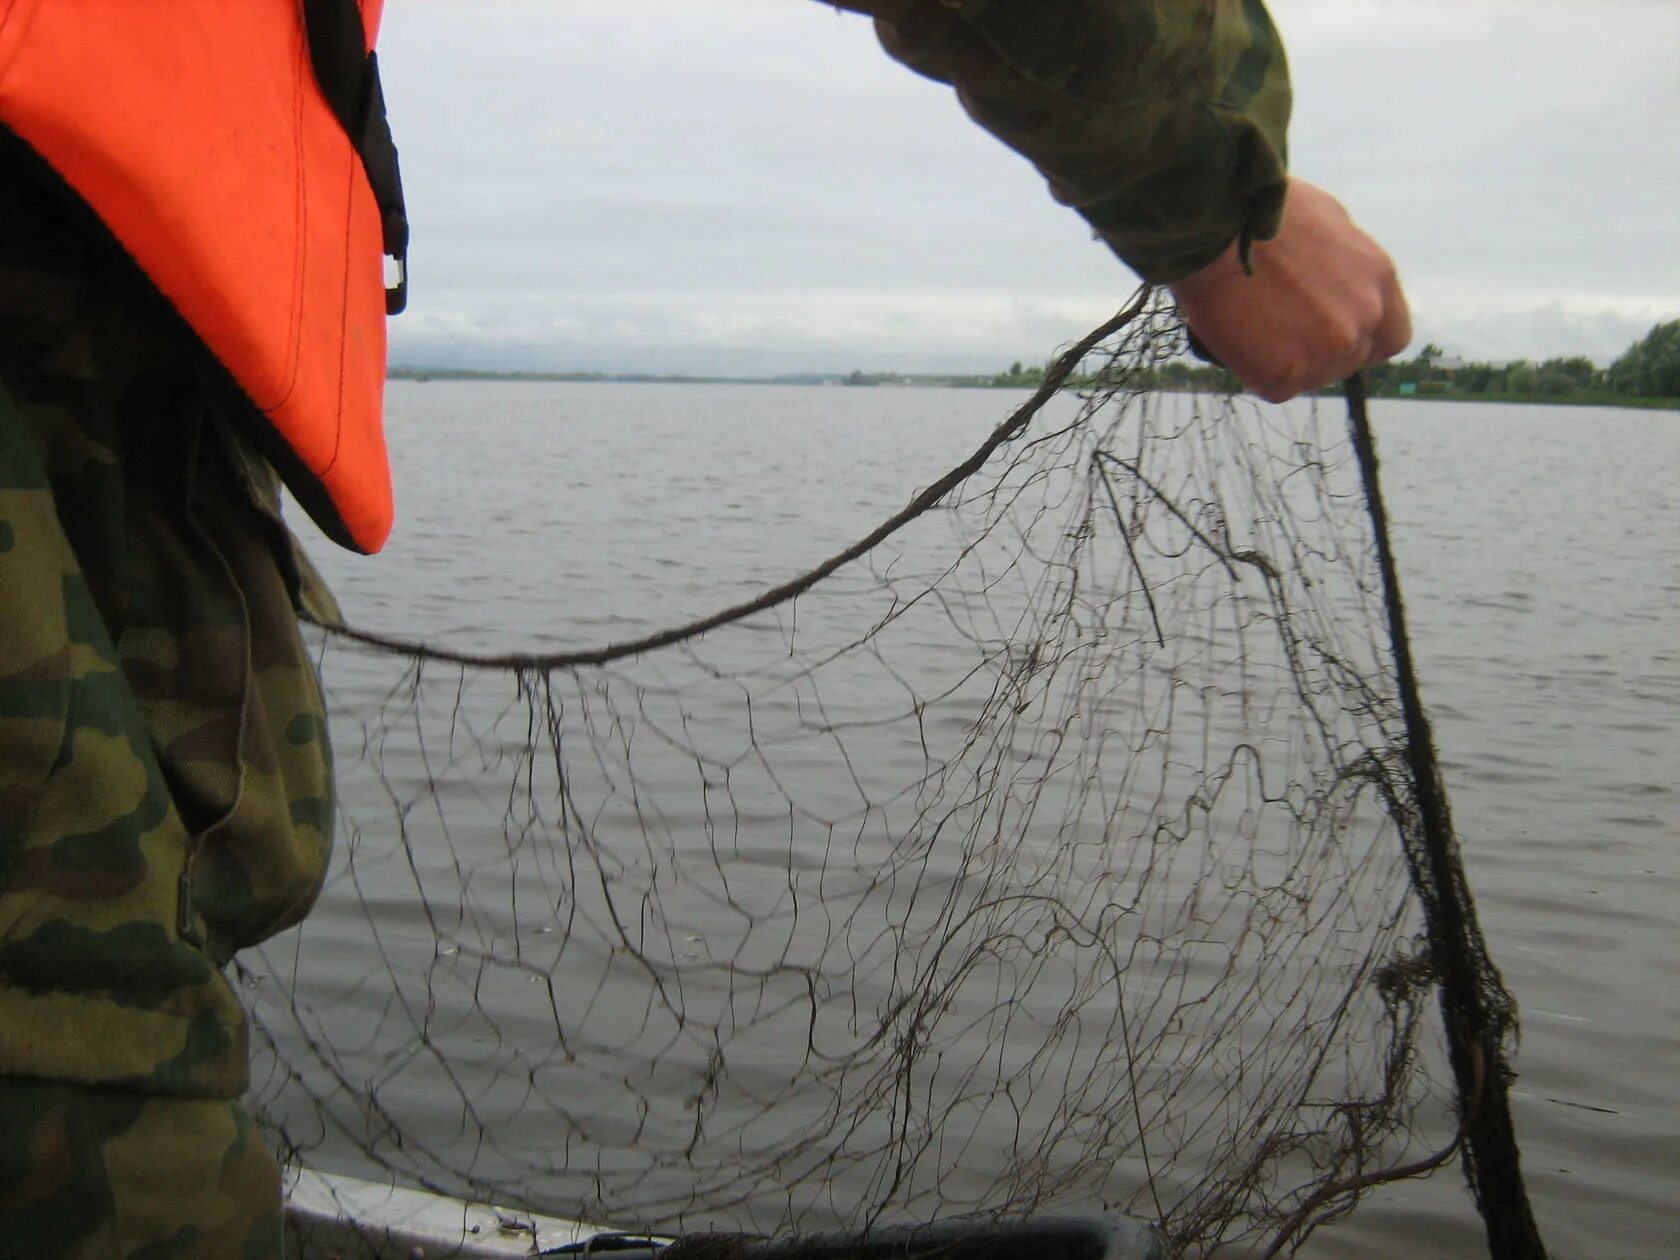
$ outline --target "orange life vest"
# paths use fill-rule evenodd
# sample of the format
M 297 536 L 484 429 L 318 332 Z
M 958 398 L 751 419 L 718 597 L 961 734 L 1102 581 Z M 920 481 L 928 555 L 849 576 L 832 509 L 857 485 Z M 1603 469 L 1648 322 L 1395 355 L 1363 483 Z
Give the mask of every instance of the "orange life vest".
M 318 79 L 304 20 L 305 0 L 0 0 L 0 121 L 41 156 L 96 213 L 228 371 L 281 442 L 267 444 L 290 488 L 330 537 L 363 553 L 377 551 L 389 536 L 394 504 L 381 419 L 386 353 L 385 225 L 359 152 Z M 371 49 L 383 0 L 361 0 L 360 24 L 350 35 L 357 56 Z

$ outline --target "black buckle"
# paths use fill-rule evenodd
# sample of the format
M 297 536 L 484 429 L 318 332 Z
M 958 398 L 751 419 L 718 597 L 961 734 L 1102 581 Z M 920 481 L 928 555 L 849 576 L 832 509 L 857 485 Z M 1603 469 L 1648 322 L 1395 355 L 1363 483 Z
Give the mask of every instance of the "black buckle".
M 407 306 L 408 271 L 407 248 L 405 242 L 401 249 L 393 253 L 388 251 L 385 255 L 385 302 L 387 316 L 394 316 L 401 313 Z

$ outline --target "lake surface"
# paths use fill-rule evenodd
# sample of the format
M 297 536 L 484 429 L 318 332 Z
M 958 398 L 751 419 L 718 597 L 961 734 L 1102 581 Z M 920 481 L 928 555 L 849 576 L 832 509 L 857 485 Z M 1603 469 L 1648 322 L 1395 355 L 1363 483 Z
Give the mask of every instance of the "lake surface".
M 1680 861 L 1676 786 L 1680 749 L 1680 428 L 1673 413 L 1379 401 L 1373 409 L 1418 661 L 1490 950 L 1522 1007 L 1523 1033 L 1513 1103 L 1531 1194 L 1554 1256 L 1671 1256 L 1680 1242 Z M 1005 391 L 398 382 L 389 388 L 389 427 L 399 483 L 399 531 L 385 554 L 369 561 L 310 542 L 353 625 L 477 650 L 554 650 L 626 640 L 751 597 L 837 551 L 959 460 L 1024 396 Z M 1349 1219 L 1316 1235 L 1304 1255 L 1403 1257 L 1480 1255 L 1481 1231 L 1455 1168 L 1371 1195 Z M 389 1002 L 348 953 L 342 971 L 316 978 L 375 1025 Z M 356 917 L 334 900 L 383 895 L 359 876 L 335 881 L 305 932 L 354 934 Z M 439 1114 L 433 1140 L 446 1141 L 453 1113 Z M 845 803 L 816 800 L 810 808 L 842 816 Z M 347 782 L 347 799 L 365 798 L 369 785 Z

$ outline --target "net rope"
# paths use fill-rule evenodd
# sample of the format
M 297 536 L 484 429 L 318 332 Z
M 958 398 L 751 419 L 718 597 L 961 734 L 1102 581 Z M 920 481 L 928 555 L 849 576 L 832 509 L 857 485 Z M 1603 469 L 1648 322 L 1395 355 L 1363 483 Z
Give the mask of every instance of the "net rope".
M 1258 1240 L 1285 1254 L 1389 1173 L 1423 1172 L 1453 1148 L 1463 1119 L 1481 1107 L 1439 1067 L 1437 875 L 1418 860 L 1423 826 L 1385 583 L 1357 453 L 1328 407 L 1262 408 L 1242 399 L 1154 392 L 1152 372 L 1184 352 L 1184 332 L 1150 293 L 1061 356 L 1042 388 L 969 457 L 850 549 L 755 601 L 631 644 L 500 656 L 337 626 L 317 631 L 340 783 L 340 854 L 313 918 L 246 964 L 260 1052 L 255 1091 L 265 1123 L 309 1164 L 630 1230 L 800 1232 L 976 1214 L 1103 1209 L 1152 1219 L 1182 1255 Z M 1483 950 L 1469 964 L 1497 1017 L 1474 1036 L 1482 1078 L 1501 1072 L 1515 1012 Z

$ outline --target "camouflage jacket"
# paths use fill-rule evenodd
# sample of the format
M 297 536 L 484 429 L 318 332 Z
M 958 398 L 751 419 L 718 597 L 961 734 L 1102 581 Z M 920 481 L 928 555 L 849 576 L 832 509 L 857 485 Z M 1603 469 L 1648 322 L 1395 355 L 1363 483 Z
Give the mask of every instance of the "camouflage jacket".
M 320 690 L 293 611 L 305 591 L 300 560 L 278 515 L 278 480 L 233 427 L 217 375 L 185 328 L 106 238 L 16 149 L 0 145 L 0 1074 L 92 1083 L 181 1096 L 230 1097 L 245 1087 L 246 1016 L 221 969 L 235 951 L 299 919 L 314 897 L 325 873 L 332 812 L 331 772 Z
M 896 58 L 927 76 L 951 84 L 972 118 L 1038 166 L 1056 198 L 1078 210 L 1113 251 L 1142 277 L 1158 283 L 1177 279 L 1214 260 L 1233 239 L 1267 239 L 1276 232 L 1284 198 L 1290 91 L 1283 48 L 1261 0 L 838 0 L 839 7 L 874 15 L 883 44 Z

